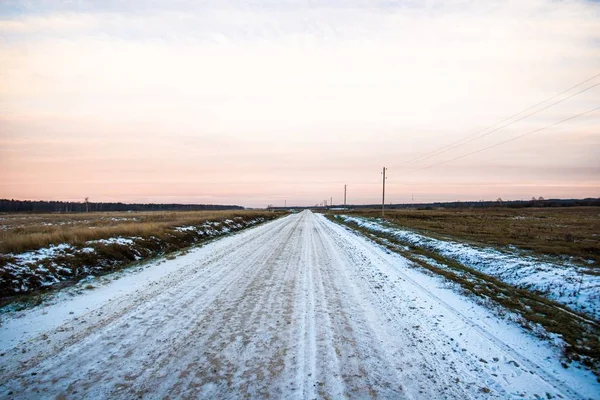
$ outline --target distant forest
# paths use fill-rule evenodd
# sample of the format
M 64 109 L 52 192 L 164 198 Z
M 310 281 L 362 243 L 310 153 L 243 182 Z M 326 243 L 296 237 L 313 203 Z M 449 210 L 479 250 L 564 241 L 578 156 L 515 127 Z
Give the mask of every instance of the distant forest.
M 16 200 L 0 199 L 0 212 L 9 212 L 9 213 L 22 212 L 86 212 L 86 205 L 89 212 L 126 211 L 189 211 L 212 210 L 241 210 L 245 208 L 240 206 L 230 205 L 204 205 L 182 204 L 137 204 L 115 203 L 91 202 L 73 202 L 51 201 L 38 201 Z
M 505 201 L 501 199 L 494 201 L 466 201 L 446 202 L 424 203 L 386 204 L 385 209 L 430 209 L 443 208 L 447 209 L 472 208 L 488 208 L 495 207 L 518 208 L 547 207 L 566 207 L 589 206 L 600 206 L 600 198 L 572 199 L 545 199 L 541 198 L 528 200 Z M 351 205 L 346 205 L 345 209 L 366 209 L 381 208 L 381 203 L 377 204 Z M 345 207 L 342 205 L 334 205 L 330 207 L 317 206 L 308 208 L 319 209 L 338 208 Z M 287 209 L 303 209 L 307 207 L 287 207 Z M 284 207 L 269 207 L 273 209 L 284 209 Z
M 600 206 L 600 198 L 572 199 L 545 199 L 541 198 L 537 199 L 529 200 L 504 201 L 501 199 L 494 201 L 477 201 L 422 203 L 420 204 L 404 204 L 386 205 L 385 207 L 389 209 L 416 208 L 424 209 L 433 208 L 483 208 L 496 207 L 519 208 L 544 207 L 563 207 L 586 206 Z M 374 207 L 381 207 L 380 204 Z

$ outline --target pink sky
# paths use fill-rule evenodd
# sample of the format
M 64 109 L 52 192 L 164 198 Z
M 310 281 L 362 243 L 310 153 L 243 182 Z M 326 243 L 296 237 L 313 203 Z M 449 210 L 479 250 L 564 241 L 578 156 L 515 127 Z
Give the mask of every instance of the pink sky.
M 355 1 L 316 6 L 289 0 L 268 6 L 246 2 L 178 2 L 176 7 L 169 2 L 83 2 L 77 7 L 61 3 L 11 3 L 0 7 L 0 198 L 109 201 L 241 204 L 245 206 L 312 205 L 332 197 L 340 203 L 347 183 L 349 203 L 379 203 L 381 166 L 388 166 L 388 202 L 417 202 L 492 199 L 600 197 L 600 115 L 599 111 L 477 154 L 427 169 L 418 169 L 466 154 L 600 106 L 600 86 L 464 146 L 408 167 L 406 162 L 480 130 L 600 73 L 600 3 L 582 1 L 432 2 L 415 5 Z M 600 83 L 600 75 L 565 96 Z

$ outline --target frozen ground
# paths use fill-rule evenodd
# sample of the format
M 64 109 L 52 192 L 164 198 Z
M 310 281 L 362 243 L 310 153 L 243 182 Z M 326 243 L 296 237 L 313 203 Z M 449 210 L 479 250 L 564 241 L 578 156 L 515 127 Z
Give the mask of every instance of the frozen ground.
M 596 274 L 591 274 L 588 268 L 564 262 L 550 262 L 537 259 L 531 256 L 520 254 L 515 250 L 500 251 L 496 249 L 487 247 L 476 247 L 468 244 L 446 240 L 439 240 L 410 231 L 391 226 L 378 220 L 342 215 L 338 217 L 348 222 L 352 222 L 371 231 L 381 232 L 392 235 L 404 242 L 433 251 L 443 256 L 457 261 L 468 267 L 499 279 L 514 286 L 538 292 L 551 299 L 566 305 L 573 309 L 587 314 L 600 322 L 600 276 Z
M 264 397 L 308 399 L 319 398 L 522 398 L 549 397 L 578 398 L 597 397 L 600 385 L 592 374 L 576 367 L 561 368 L 556 350 L 452 291 L 440 278 L 425 275 L 409 267 L 407 261 L 321 217 L 306 211 L 250 229 L 209 244 L 174 259 L 147 265 L 78 295 L 72 288 L 47 306 L 5 316 L 0 331 L 0 397 L 31 398 L 42 397 L 93 398 L 223 398 Z

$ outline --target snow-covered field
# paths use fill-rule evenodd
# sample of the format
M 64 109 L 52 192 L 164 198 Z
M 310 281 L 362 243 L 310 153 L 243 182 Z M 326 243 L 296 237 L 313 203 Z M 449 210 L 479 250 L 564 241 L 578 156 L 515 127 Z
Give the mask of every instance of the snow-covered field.
M 502 251 L 488 247 L 479 247 L 449 240 L 441 240 L 422 235 L 411 231 L 398 228 L 381 221 L 367 218 L 341 215 L 337 217 L 347 222 L 354 223 L 370 231 L 389 234 L 406 243 L 433 251 L 445 257 L 455 260 L 468 267 L 499 279 L 514 286 L 534 291 L 576 310 L 587 314 L 595 319 L 600 321 L 600 276 L 591 274 L 588 268 L 565 262 L 551 262 L 520 253 L 515 249 L 506 249 Z
M 95 290 L 68 289 L 55 295 L 52 302 L 26 311 L 5 314 L 0 329 L 0 396 L 20 398 L 55 397 L 78 398 L 267 398 L 436 398 L 594 398 L 600 391 L 600 385 L 592 373 L 572 365 L 567 370 L 561 366 L 556 349 L 452 290 L 440 277 L 426 275 L 409 266 L 408 261 L 321 217 L 305 211 L 218 240 L 171 260 L 163 259 L 95 282 Z

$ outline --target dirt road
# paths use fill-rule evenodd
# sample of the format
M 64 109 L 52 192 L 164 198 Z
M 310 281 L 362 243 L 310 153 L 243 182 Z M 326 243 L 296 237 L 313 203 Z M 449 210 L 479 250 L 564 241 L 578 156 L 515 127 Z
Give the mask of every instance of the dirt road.
M 222 239 L 180 257 L 172 267 L 168 261 L 150 267 L 164 271 L 154 279 L 130 287 L 73 314 L 62 315 L 47 326 L 13 339 L 29 317 L 31 325 L 54 310 L 51 306 L 5 322 L 0 330 L 5 350 L 0 360 L 0 397 L 32 398 L 64 396 L 70 398 L 258 398 L 467 398 L 561 396 L 565 398 L 593 397 L 597 385 L 588 373 L 563 370 L 549 347 L 452 290 L 437 277 L 429 276 L 408 266 L 408 261 L 381 248 L 318 215 L 306 211 Z

